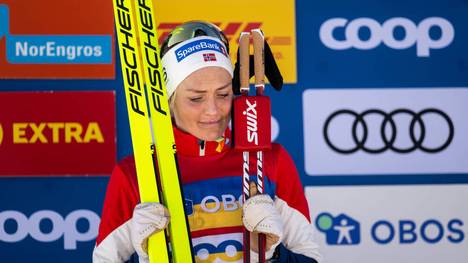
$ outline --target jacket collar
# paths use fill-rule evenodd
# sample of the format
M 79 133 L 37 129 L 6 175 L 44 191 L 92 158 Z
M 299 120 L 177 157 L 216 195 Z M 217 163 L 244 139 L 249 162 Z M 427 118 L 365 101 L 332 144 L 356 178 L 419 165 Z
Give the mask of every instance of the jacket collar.
M 229 128 L 227 128 L 222 137 L 215 141 L 207 141 L 201 140 L 190 134 L 183 131 L 179 129 L 175 126 L 173 126 L 175 141 L 178 154 L 192 156 L 209 156 L 219 154 L 225 152 L 230 148 L 231 140 L 231 132 Z

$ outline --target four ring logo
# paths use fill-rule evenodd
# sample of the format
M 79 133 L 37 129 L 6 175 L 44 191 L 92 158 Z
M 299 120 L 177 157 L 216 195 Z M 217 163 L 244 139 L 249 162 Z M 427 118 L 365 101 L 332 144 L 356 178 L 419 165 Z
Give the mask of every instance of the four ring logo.
M 34 239 L 41 242 L 52 242 L 58 240 L 63 236 L 64 240 L 64 249 L 69 250 L 73 250 L 77 249 L 77 241 L 83 242 L 92 241 L 96 238 L 100 219 L 98 215 L 92 211 L 88 210 L 76 210 L 70 213 L 64 218 L 55 211 L 47 210 L 43 210 L 35 212 L 28 218 L 21 212 L 10 210 L 0 212 L 0 242 L 5 242 L 12 243 L 19 242 L 26 238 L 28 234 Z M 87 231 L 81 232 L 77 226 L 78 222 L 83 220 L 87 221 L 88 227 Z M 44 231 L 44 226 L 48 220 L 52 228 L 48 231 Z M 13 225 L 17 227 L 9 227 Z
M 239 261 L 242 257 L 241 250 L 242 252 L 242 245 L 239 241 L 235 240 L 227 240 L 222 242 L 216 246 L 212 244 L 208 243 L 204 243 L 200 244 L 194 246 L 194 252 L 197 258 L 197 262 L 207 263 L 210 262 L 215 262 L 217 258 L 224 262 L 235 262 Z
M 408 153 L 418 149 L 427 153 L 435 153 L 440 152 L 448 147 L 453 139 L 454 135 L 454 126 L 449 116 L 442 111 L 434 108 L 429 108 L 416 113 L 407 109 L 398 109 L 389 113 L 376 109 L 369 109 L 360 114 L 348 109 L 339 110 L 331 114 L 326 120 L 323 129 L 323 135 L 328 146 L 335 151 L 342 154 L 352 154 L 360 149 L 368 153 L 381 153 L 389 149 L 398 153 Z M 346 137 L 341 134 L 337 134 L 337 131 L 351 130 L 352 143 L 347 143 L 339 139 Z M 373 143 L 370 147 L 369 138 L 380 137 L 380 143 Z M 427 137 L 431 137 L 427 141 L 432 145 L 426 145 L 425 141 Z M 346 116 L 351 116 L 351 121 L 346 120 Z M 429 129 L 434 136 L 428 136 Z M 335 135 L 335 140 L 330 139 Z M 381 121 L 375 121 L 376 117 Z M 409 136 L 406 135 L 409 130 Z
M 423 20 L 417 25 L 409 19 L 401 17 L 395 17 L 386 21 L 381 25 L 376 20 L 369 18 L 358 18 L 348 23 L 348 19 L 342 18 L 333 18 L 326 21 L 320 26 L 320 38 L 323 44 L 331 49 L 340 50 L 345 50 L 353 47 L 357 49 L 366 50 L 373 49 L 380 45 L 382 41 L 387 46 L 394 49 L 408 49 L 416 43 L 417 57 L 430 57 L 430 49 L 441 49 L 446 47 L 452 43 L 455 33 L 452 24 L 446 19 L 439 17 L 430 17 Z M 431 37 L 430 33 L 434 27 L 440 29 L 440 37 L 435 39 Z M 361 38 L 360 31 L 362 28 L 367 28 L 370 32 L 370 36 L 366 39 Z M 404 31 L 404 38 L 395 38 L 394 34 L 397 28 L 402 28 Z M 340 28 L 345 28 L 344 35 L 338 34 Z

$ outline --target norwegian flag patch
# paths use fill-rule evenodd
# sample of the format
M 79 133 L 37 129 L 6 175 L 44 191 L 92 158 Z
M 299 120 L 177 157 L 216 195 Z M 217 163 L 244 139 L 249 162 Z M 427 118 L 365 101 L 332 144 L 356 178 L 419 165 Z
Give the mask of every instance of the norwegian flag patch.
M 214 53 L 204 53 L 203 56 L 205 62 L 212 61 L 217 61 L 216 57 Z

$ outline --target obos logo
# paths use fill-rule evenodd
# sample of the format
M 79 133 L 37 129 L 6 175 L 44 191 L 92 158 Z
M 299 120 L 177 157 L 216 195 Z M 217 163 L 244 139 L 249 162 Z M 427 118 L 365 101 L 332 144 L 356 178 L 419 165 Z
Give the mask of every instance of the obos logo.
M 64 218 L 55 211 L 47 210 L 41 210 L 32 214 L 29 218 L 21 212 L 12 210 L 9 210 L 0 212 L 0 242 L 14 243 L 22 241 L 29 235 L 34 239 L 40 242 L 53 242 L 63 237 L 65 250 L 76 250 L 78 242 L 89 242 L 96 238 L 98 230 L 98 226 L 100 219 L 98 215 L 92 211 L 88 210 L 76 210 L 70 213 Z M 87 221 L 88 228 L 85 232 L 78 229 L 78 222 L 83 220 Z M 48 226 L 46 225 L 51 224 L 50 230 L 44 230 L 44 226 Z
M 326 234 L 326 240 L 327 244 L 332 245 L 354 245 L 360 243 L 360 224 L 355 220 L 348 216 L 344 214 L 340 214 L 339 216 L 335 217 L 328 213 L 322 213 L 317 217 L 316 222 L 317 229 Z
M 342 50 L 353 48 L 364 50 L 374 49 L 382 43 L 387 46 L 393 49 L 406 49 L 411 47 L 416 44 L 416 52 L 418 57 L 430 57 L 430 49 L 441 49 L 450 45 L 454 38 L 455 33 L 454 28 L 449 21 L 441 17 L 430 17 L 423 20 L 417 25 L 408 18 L 398 17 L 387 20 L 382 24 L 371 18 L 358 18 L 351 21 L 344 18 L 333 18 L 326 21 L 320 26 L 320 38 L 323 44 L 331 49 Z M 439 37 L 433 38 L 429 32 L 434 28 L 438 28 L 441 32 Z M 398 28 L 404 29 L 404 37 L 395 38 L 395 34 Z M 369 37 L 365 38 L 360 34 L 362 29 L 367 29 L 370 33 Z
M 316 225 L 317 229 L 325 234 L 327 244 L 332 245 L 358 245 L 361 241 L 361 234 L 369 234 L 371 240 L 378 244 L 383 245 L 392 243 L 407 244 L 413 244 L 417 242 L 423 242 L 431 244 L 435 244 L 445 240 L 455 244 L 463 242 L 465 237 L 462 227 L 464 223 L 461 219 L 439 220 L 432 218 L 422 221 L 418 221 L 407 219 L 402 219 L 397 221 L 383 220 L 378 220 L 370 223 L 370 229 L 366 229 L 361 232 L 361 226 L 359 222 L 347 215 L 343 214 L 334 217 L 329 213 L 324 212 L 318 215 L 316 221 Z

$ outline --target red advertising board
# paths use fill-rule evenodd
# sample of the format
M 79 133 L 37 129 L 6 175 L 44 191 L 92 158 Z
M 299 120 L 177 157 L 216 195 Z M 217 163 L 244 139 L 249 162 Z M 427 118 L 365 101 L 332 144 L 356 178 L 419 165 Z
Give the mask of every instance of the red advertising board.
M 114 32 L 112 1 L 76 0 L 38 0 L 32 1 L 2 0 L 0 4 L 0 79 L 111 79 L 115 78 Z
M 78 92 L 0 92 L 0 176 L 18 176 L 81 175 L 105 175 L 110 173 L 115 163 L 116 156 L 115 115 L 115 95 L 113 91 L 82 91 Z

